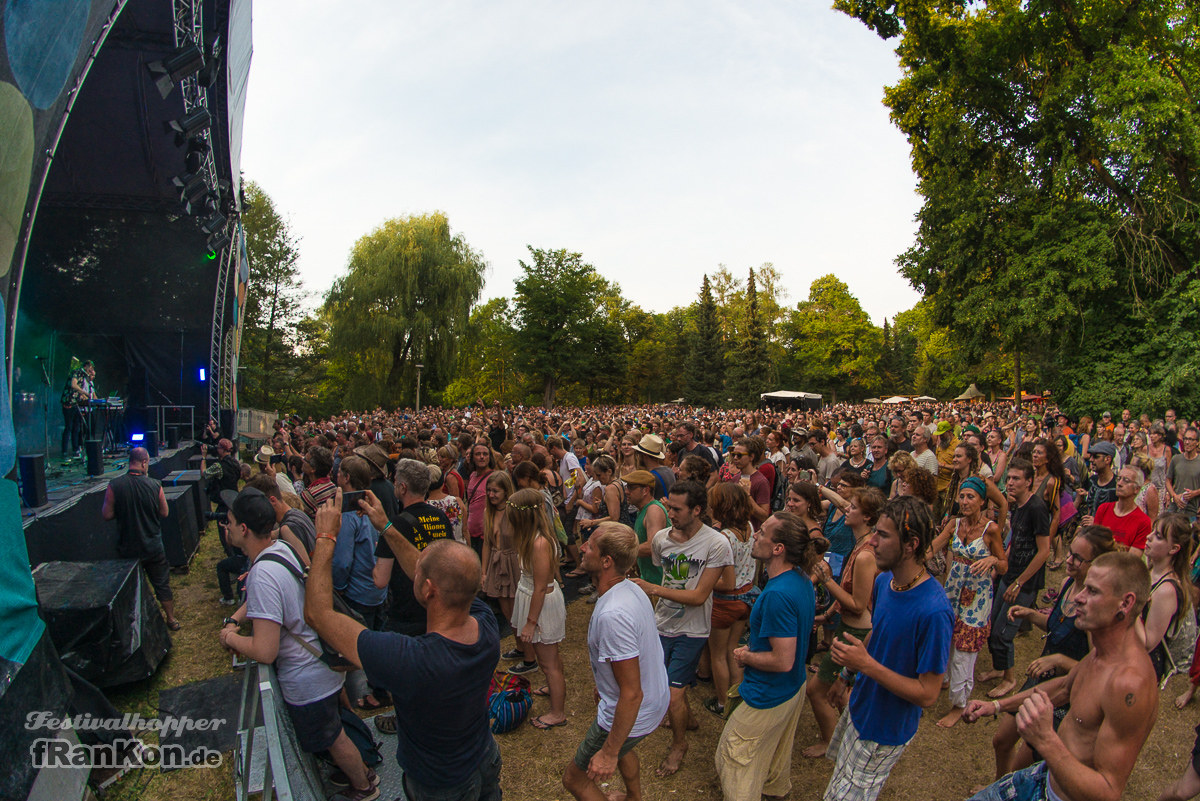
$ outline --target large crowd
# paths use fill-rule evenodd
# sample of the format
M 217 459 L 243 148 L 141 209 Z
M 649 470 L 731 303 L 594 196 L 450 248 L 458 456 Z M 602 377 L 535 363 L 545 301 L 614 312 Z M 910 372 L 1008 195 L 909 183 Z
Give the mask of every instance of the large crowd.
M 377 798 L 379 781 L 343 728 L 341 707 L 394 710 L 374 717 L 376 727 L 395 734 L 409 798 L 500 798 L 500 755 L 489 728 L 488 698 L 497 662 L 516 675 L 542 676 L 531 692 L 546 702 L 529 724 L 547 730 L 564 725 L 567 687 L 596 689 L 597 718 L 564 766 L 563 784 L 577 799 L 603 799 L 602 784 L 620 772 L 627 799 L 642 797 L 637 744 L 660 725 L 671 728 L 671 744 L 652 773 L 664 781 L 692 758 L 712 762 L 727 800 L 787 796 L 793 759 L 826 757 L 835 763 L 825 799 L 875 799 L 915 732 L 922 713 L 947 692 L 952 706 L 938 726 L 966 725 L 988 716 L 1001 719 L 993 739 L 996 783 L 975 798 L 1118 799 L 1157 716 L 1159 687 L 1176 672 L 1192 679 L 1175 705 L 1186 707 L 1200 682 L 1195 610 L 1200 588 L 1196 521 L 1200 492 L 1197 427 L 1169 410 L 1161 420 L 1123 410 L 1075 418 L 1040 405 L 911 403 L 798 409 L 717 411 L 676 405 L 564 408 L 486 407 L 384 411 L 277 421 L 272 439 L 243 460 L 212 424 L 205 433 L 207 468 L 226 555 L 218 567 L 222 601 L 233 609 L 220 634 L 221 645 L 261 662 L 274 662 L 300 746 L 328 757 L 340 799 Z M 567 638 L 566 585 L 593 603 L 586 636 L 592 676 L 565 675 L 559 648 Z M 706 711 L 725 720 L 715 755 L 688 755 L 688 733 Z M 1190 798 L 1200 793 L 1200 739 L 1192 761 L 1161 798 Z M 1043 652 L 1030 665 L 1016 665 L 1015 636 L 1029 625 L 1045 632 Z M 704 710 L 692 709 L 687 690 L 711 682 Z M 814 731 L 796 731 L 805 699 L 814 712 Z M 494 609 L 512 626 L 506 645 Z

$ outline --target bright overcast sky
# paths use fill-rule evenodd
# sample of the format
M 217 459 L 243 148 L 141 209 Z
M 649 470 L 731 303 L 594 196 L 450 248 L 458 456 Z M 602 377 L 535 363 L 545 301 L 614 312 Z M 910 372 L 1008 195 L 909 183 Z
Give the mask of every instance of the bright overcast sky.
M 747 269 L 769 261 L 783 274 L 789 304 L 806 298 L 812 279 L 831 272 L 844 280 L 876 323 L 912 306 L 919 296 L 897 272 L 893 259 L 912 244 L 918 203 L 906 140 L 890 123 L 881 94 L 900 75 L 892 47 L 852 19 L 826 7 L 831 0 L 639 2 L 446 2 L 254 0 L 254 45 L 241 168 L 271 196 L 301 241 L 301 272 L 307 288 L 322 294 L 345 268 L 352 243 L 387 218 L 439 210 L 489 265 L 484 296 L 511 296 L 527 246 L 578 251 L 632 301 L 655 312 L 693 301 L 703 275 L 723 264 L 743 278 Z

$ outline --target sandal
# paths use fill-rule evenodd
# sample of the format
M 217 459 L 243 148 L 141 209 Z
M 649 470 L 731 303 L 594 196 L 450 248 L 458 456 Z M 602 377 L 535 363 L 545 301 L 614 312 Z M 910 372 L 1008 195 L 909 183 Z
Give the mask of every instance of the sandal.
M 725 708 L 723 704 L 718 703 L 717 699 L 714 697 L 706 700 L 703 704 L 704 708 L 713 714 L 724 719 L 725 712 Z
M 536 689 L 530 691 L 531 696 L 538 697 L 549 697 L 550 693 L 548 686 L 543 686 Z
M 366 695 L 359 699 L 357 703 L 357 708 L 366 711 L 371 711 L 383 708 L 388 705 L 375 698 L 370 692 Z
M 531 719 L 531 725 L 535 728 L 541 730 L 548 730 L 557 727 L 566 725 L 567 719 L 554 723 L 546 723 L 544 720 L 544 715 Z
M 182 624 L 177 620 L 167 622 L 167 628 L 171 631 L 178 631 L 182 628 Z
M 391 735 L 396 734 L 397 728 L 397 721 L 395 713 L 386 715 L 379 715 L 373 718 L 374 724 L 380 733 Z

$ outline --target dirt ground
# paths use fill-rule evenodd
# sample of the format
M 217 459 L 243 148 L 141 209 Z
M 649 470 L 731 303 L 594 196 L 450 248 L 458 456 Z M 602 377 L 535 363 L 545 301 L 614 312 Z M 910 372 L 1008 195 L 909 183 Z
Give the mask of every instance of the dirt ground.
M 568 638 L 561 646 L 568 686 L 568 725 L 542 732 L 527 724 L 498 738 L 504 761 L 502 782 L 505 798 L 514 801 L 542 801 L 571 798 L 560 785 L 561 774 L 594 717 L 593 686 L 586 650 L 586 632 L 592 606 L 577 600 L 568 606 Z M 211 525 L 188 575 L 171 577 L 183 630 L 173 636 L 173 649 L 156 676 L 112 695 L 119 709 L 153 716 L 160 690 L 229 672 L 229 659 L 217 643 L 217 633 L 227 609 L 218 605 L 214 568 L 220 548 Z M 973 788 L 990 781 L 994 765 L 990 742 L 996 724 L 988 720 L 943 731 L 933 724 L 950 706 L 944 695 L 922 720 L 918 733 L 892 775 L 880 798 L 887 800 L 957 801 L 969 797 Z M 688 693 L 700 730 L 689 733 L 690 748 L 681 770 L 674 776 L 658 780 L 652 772 L 667 751 L 671 733 L 661 728 L 639 745 L 644 795 L 651 801 L 721 799 L 712 757 L 723 722 L 701 707 L 712 686 L 703 684 Z M 1181 712 L 1175 709 L 1172 701 L 1186 686 L 1186 677 L 1176 676 L 1161 695 L 1158 723 L 1132 774 L 1124 799 L 1156 799 L 1163 786 L 1180 774 L 1187 764 L 1200 716 L 1200 701 Z M 229 762 L 219 769 L 189 769 L 165 773 L 154 770 L 135 771 L 109 790 L 106 801 L 234 798 Z M 801 749 L 815 741 L 815 722 L 807 706 L 800 719 L 793 762 L 791 800 L 821 799 L 833 765 L 827 760 L 809 760 L 800 755 Z M 1018 637 L 1018 666 L 1026 664 L 1041 650 L 1041 634 L 1035 631 Z M 531 716 L 545 711 L 548 701 L 537 698 Z M 976 669 L 980 674 L 990 666 L 985 654 Z M 982 697 L 990 684 L 976 687 L 975 697 Z M 528 676 L 537 687 L 543 678 L 537 672 Z M 609 789 L 622 789 L 619 777 Z M 1055 586 L 1062 580 L 1061 572 L 1052 580 Z

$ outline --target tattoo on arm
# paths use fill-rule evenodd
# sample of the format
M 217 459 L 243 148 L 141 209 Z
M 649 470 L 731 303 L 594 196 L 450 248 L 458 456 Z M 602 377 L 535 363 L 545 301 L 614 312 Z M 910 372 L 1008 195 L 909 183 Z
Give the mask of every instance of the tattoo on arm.
M 1134 706 L 1135 702 L 1135 695 L 1132 693 L 1128 693 L 1125 698 L 1126 705 L 1130 707 Z

